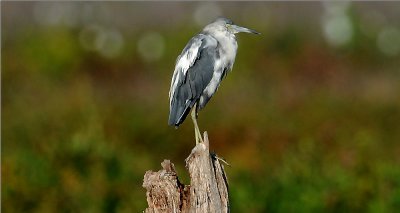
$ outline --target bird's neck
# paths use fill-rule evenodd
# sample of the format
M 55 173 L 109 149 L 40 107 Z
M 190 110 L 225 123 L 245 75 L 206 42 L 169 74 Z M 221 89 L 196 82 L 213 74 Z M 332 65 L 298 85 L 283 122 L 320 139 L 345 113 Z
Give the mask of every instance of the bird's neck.
M 232 46 L 233 48 L 233 46 L 237 48 L 237 43 L 235 35 L 230 33 L 221 32 L 217 32 L 211 35 L 222 45 L 222 48 L 230 48 Z

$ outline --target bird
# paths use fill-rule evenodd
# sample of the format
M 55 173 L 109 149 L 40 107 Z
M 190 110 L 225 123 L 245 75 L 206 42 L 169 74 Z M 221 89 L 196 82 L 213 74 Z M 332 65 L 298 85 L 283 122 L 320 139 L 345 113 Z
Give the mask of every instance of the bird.
M 176 60 L 175 68 L 172 76 L 169 94 L 169 100 L 170 108 L 168 124 L 177 128 L 183 123 L 190 111 L 194 126 L 195 132 L 196 145 L 203 141 L 197 122 L 198 112 L 203 109 L 217 90 L 221 82 L 232 69 L 236 57 L 238 46 L 236 38 L 236 34 L 241 32 L 255 34 L 261 34 L 254 30 L 236 25 L 229 18 L 220 17 L 204 27 L 202 31 L 190 39 Z

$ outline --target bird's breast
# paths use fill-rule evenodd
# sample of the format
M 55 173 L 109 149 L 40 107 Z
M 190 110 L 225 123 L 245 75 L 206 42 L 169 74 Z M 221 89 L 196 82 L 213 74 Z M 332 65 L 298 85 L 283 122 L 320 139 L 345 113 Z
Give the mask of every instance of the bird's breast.
M 208 101 L 213 95 L 217 90 L 223 78 L 227 74 L 225 73 L 231 70 L 233 66 L 235 60 L 237 49 L 237 43 L 235 39 L 225 39 L 221 41 L 217 39 L 219 42 L 217 50 L 217 54 L 215 54 L 213 75 L 209 83 L 204 90 L 200 98 L 199 105 L 200 109 L 202 109 Z
M 220 58 L 215 60 L 220 62 L 215 65 L 217 65 L 215 70 L 226 70 L 230 71 L 232 68 L 235 61 L 237 50 L 237 43 L 235 38 L 229 38 L 229 37 L 225 39 L 221 39 L 219 42 L 220 48 L 218 49 L 219 53 L 218 56 Z

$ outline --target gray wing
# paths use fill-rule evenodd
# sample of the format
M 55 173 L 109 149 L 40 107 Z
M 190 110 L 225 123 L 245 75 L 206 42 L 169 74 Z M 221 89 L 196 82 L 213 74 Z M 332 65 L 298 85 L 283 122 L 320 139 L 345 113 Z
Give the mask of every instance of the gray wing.
M 169 125 L 179 126 L 185 119 L 190 110 L 199 99 L 204 90 L 211 80 L 214 70 L 214 60 L 216 53 L 217 41 L 209 35 L 199 34 L 191 39 L 182 52 L 178 57 L 171 83 L 170 93 L 169 91 L 170 104 Z

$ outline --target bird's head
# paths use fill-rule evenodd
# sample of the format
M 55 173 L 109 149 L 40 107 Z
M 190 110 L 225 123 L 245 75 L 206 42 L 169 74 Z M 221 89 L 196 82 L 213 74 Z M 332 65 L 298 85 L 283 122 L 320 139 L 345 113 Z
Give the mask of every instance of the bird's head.
M 219 18 L 218 18 L 213 22 L 208 25 L 204 28 L 204 31 L 211 32 L 227 32 L 231 34 L 236 34 L 242 32 L 256 34 L 260 34 L 260 33 L 254 30 L 236 25 L 230 19 L 221 17 Z

